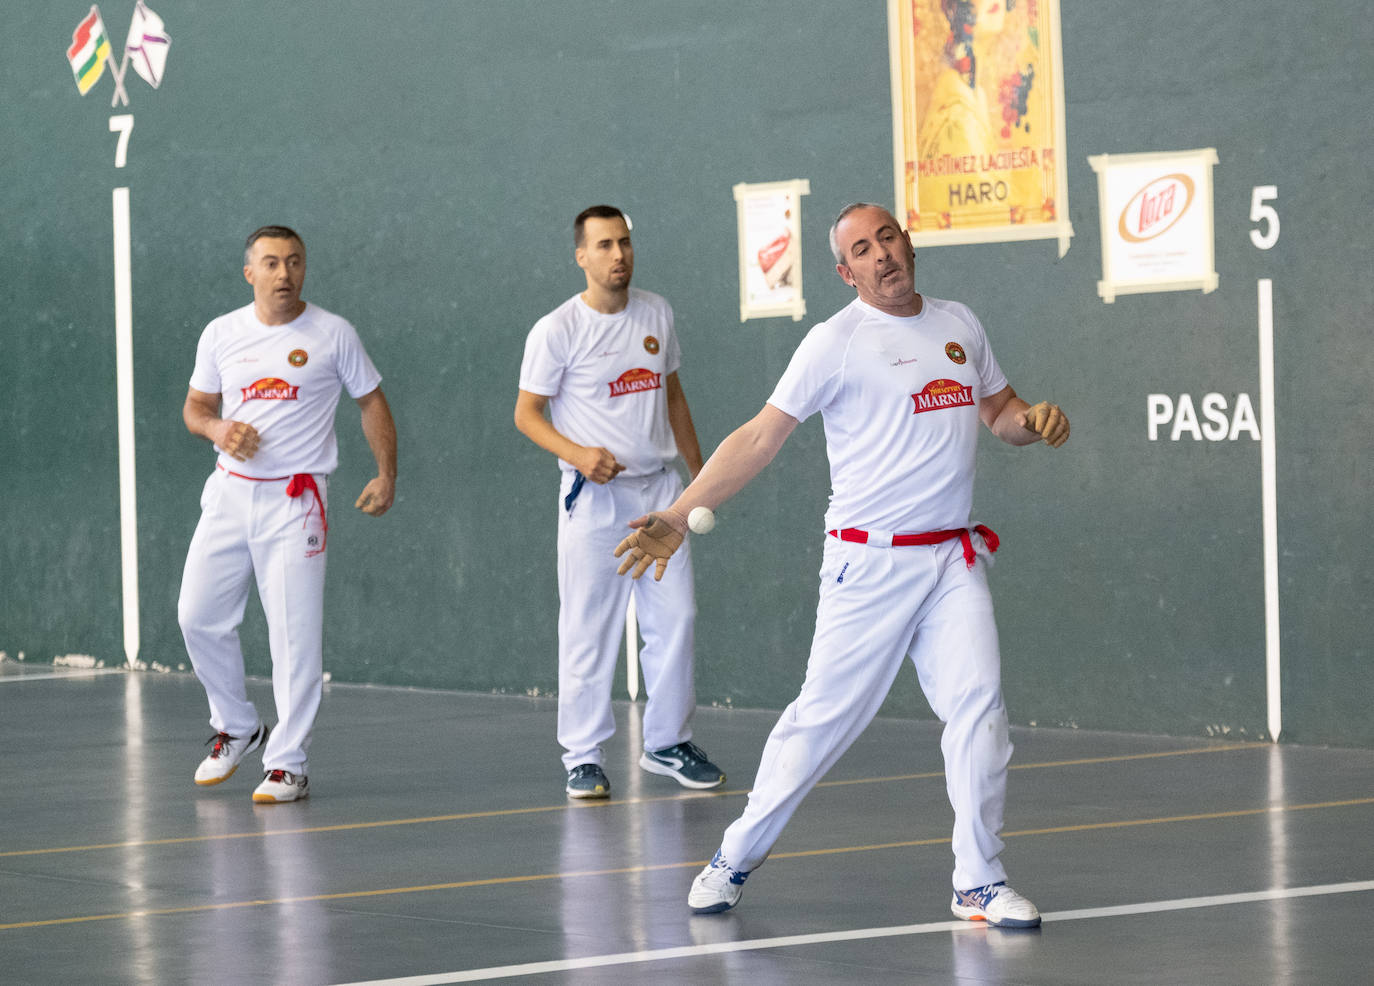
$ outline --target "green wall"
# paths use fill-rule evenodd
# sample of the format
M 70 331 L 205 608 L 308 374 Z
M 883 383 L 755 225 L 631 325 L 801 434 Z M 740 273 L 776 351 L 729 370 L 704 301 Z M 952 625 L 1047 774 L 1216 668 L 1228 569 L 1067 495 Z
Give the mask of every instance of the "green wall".
M 570 217 L 590 202 L 618 203 L 634 217 L 638 284 L 673 301 L 686 355 L 681 376 L 706 450 L 761 406 L 805 329 L 853 296 L 832 271 L 824 231 L 846 201 L 892 198 L 891 110 L 884 2 L 662 2 L 218 3 L 158 0 L 172 43 L 165 82 L 156 92 L 128 73 L 129 107 L 111 111 L 109 77 L 81 98 L 63 56 L 86 3 L 26 4 L 8 12 L 2 83 L 0 467 L 8 502 L 0 530 L 0 649 L 38 661 L 74 652 L 122 662 L 111 188 L 131 189 L 142 662 L 172 667 L 186 662 L 174 616 L 180 572 L 212 454 L 179 420 L 197 338 L 207 320 L 251 299 L 240 273 L 242 237 L 264 222 L 294 225 L 310 245 L 306 298 L 351 318 L 383 373 L 402 436 L 398 506 L 375 522 L 347 508 L 368 477 L 371 460 L 349 401 L 339 414 L 343 464 L 334 479 L 326 663 L 335 680 L 545 694 L 555 689 L 555 465 L 510 423 L 524 336 L 531 324 L 583 284 L 571 257 Z M 1005 540 L 993 577 L 1013 722 L 1256 738 L 1266 733 L 1259 442 L 1147 439 L 1147 394 L 1259 396 L 1255 282 L 1273 279 L 1276 329 L 1278 488 L 1285 739 L 1374 746 L 1370 549 L 1370 277 L 1370 19 L 1358 4 L 1062 2 L 1072 249 L 1060 260 L 1052 241 L 924 249 L 917 254 L 919 288 L 973 306 L 1018 392 L 1064 405 L 1075 435 L 1060 453 L 984 443 L 977 511 Z M 820 420 L 800 427 L 771 469 L 722 511 L 716 534 L 696 542 L 700 701 L 779 708 L 796 694 L 809 645 L 827 480 Z M 1128 296 L 1103 305 L 1096 183 L 1088 155 L 1214 147 L 1217 291 Z M 808 319 L 739 322 L 733 184 L 807 178 L 802 219 Z M 1251 189 L 1276 184 L 1283 233 L 1268 253 L 1249 242 Z M 929 717 L 912 673 L 902 675 L 885 711 Z M 265 634 L 254 604 L 244 633 L 252 672 L 266 673 Z M 127 167 L 115 169 L 111 112 L 134 114 Z M 112 38 L 123 39 L 130 11 L 102 6 Z

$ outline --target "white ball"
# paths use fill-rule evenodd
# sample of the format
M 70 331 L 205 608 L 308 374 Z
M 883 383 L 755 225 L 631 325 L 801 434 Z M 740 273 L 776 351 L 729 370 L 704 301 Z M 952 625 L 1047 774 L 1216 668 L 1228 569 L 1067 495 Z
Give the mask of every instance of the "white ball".
M 688 518 L 689 529 L 695 534 L 704 535 L 710 533 L 714 528 L 716 523 L 714 513 L 710 508 L 703 506 L 697 506 L 690 511 Z

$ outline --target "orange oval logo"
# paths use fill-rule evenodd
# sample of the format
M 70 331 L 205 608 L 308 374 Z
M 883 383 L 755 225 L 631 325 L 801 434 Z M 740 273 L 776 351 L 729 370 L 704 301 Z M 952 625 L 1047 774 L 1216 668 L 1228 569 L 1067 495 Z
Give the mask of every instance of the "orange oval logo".
M 298 368 L 304 366 L 308 360 L 308 355 L 306 351 L 302 349 L 296 349 L 288 354 L 288 362 L 294 367 Z
M 660 346 L 656 337 L 649 335 L 644 338 L 643 345 L 647 352 L 653 355 L 659 352 Z
M 1181 173 L 1173 173 L 1153 180 L 1133 195 L 1119 216 L 1118 231 L 1125 240 L 1134 243 L 1144 242 L 1163 234 L 1180 220 L 1191 204 L 1195 196 L 1194 182 L 1189 176 Z
M 946 356 L 953 362 L 958 365 L 963 365 L 966 361 L 967 357 L 961 346 L 955 342 L 948 342 L 945 348 Z

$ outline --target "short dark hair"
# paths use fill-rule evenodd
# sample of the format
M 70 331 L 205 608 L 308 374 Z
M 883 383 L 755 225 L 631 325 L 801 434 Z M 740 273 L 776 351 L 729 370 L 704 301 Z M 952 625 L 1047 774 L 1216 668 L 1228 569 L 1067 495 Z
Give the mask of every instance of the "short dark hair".
M 576 216 L 574 223 L 574 247 L 581 247 L 585 240 L 585 223 L 590 218 L 613 219 L 618 218 L 626 221 L 628 227 L 628 221 L 622 211 L 614 206 L 606 205 L 596 205 L 586 208 Z
M 303 253 L 305 249 L 304 243 L 300 235 L 290 228 L 278 225 L 267 225 L 258 228 L 249 235 L 245 243 L 244 260 L 245 267 L 251 263 L 251 248 L 256 241 L 263 238 L 295 239 L 300 245 Z

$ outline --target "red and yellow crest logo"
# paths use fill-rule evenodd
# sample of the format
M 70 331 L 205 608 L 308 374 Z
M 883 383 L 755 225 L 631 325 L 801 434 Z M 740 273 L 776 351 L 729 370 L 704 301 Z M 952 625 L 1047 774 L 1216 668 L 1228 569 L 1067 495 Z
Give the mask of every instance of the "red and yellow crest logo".
M 643 368 L 635 368 L 627 371 L 615 380 L 609 383 L 609 396 L 614 397 L 635 393 L 660 389 L 662 374 Z
M 294 367 L 298 368 L 304 366 L 308 360 L 308 355 L 306 351 L 302 349 L 295 349 L 289 353 L 287 358 L 289 363 Z
M 644 338 L 643 343 L 645 349 L 650 355 L 655 355 L 659 352 L 660 346 L 659 342 L 655 336 L 649 335 Z
M 930 411 L 962 406 L 973 406 L 972 388 L 957 381 L 943 378 L 931 381 L 919 392 L 911 395 L 914 402 L 914 413 L 918 414 Z
M 293 401 L 298 399 L 299 387 L 279 378 L 263 378 L 242 389 L 242 400 L 246 402 L 250 400 L 289 400 Z
M 946 344 L 945 350 L 946 354 L 951 361 L 958 365 L 963 365 L 966 361 L 967 357 L 965 352 L 959 344 L 955 342 L 950 342 Z

